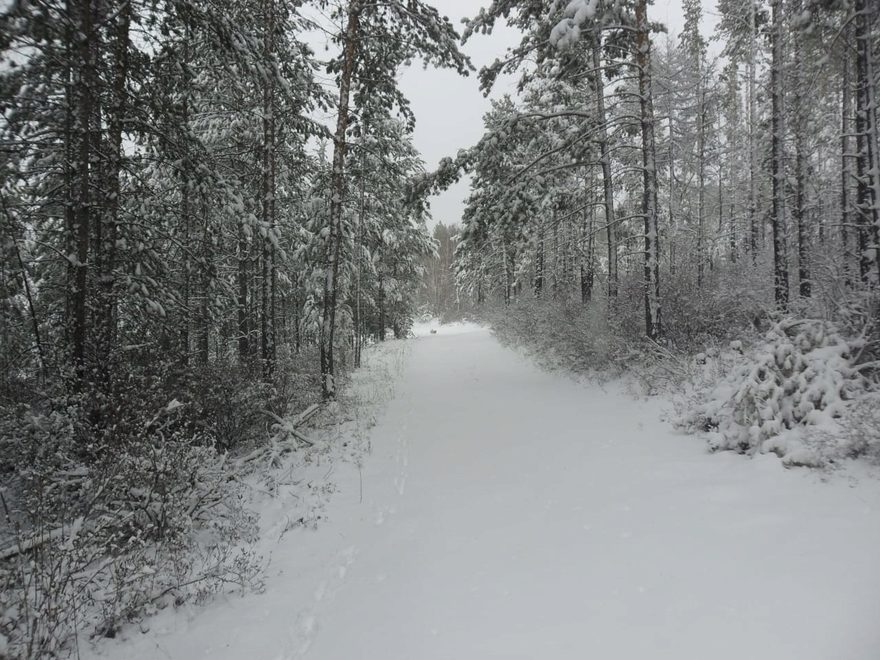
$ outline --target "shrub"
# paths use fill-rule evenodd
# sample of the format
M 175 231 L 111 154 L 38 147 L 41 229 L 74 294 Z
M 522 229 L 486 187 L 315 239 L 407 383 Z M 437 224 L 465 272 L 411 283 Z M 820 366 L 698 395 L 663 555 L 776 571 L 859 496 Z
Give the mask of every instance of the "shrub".
M 587 306 L 573 302 L 527 299 L 508 306 L 497 306 L 484 312 L 483 319 L 491 325 L 495 334 L 503 342 L 524 347 L 544 366 L 578 372 L 599 371 L 613 367 L 616 360 L 626 352 L 625 342 L 620 340 L 619 331 L 608 318 L 603 303 Z
M 7 411 L 0 421 L 0 441 L 5 479 L 1 514 L 7 534 L 0 541 L 0 632 L 12 657 L 33 658 L 61 655 L 77 631 L 112 636 L 123 623 L 167 604 L 201 598 L 232 583 L 241 588 L 259 586 L 260 559 L 249 549 L 257 531 L 254 515 L 247 509 L 242 485 L 230 477 L 225 455 L 217 452 L 214 436 L 206 429 L 194 430 L 192 405 L 173 400 L 155 411 L 145 404 L 159 394 L 149 392 L 126 403 L 125 412 L 91 425 L 80 396 L 46 402 L 44 411 L 26 404 Z M 112 402 L 121 403 L 118 393 Z
M 697 395 L 680 421 L 687 429 L 713 432 L 711 441 L 713 449 L 731 449 L 742 452 L 773 451 L 790 463 L 817 463 L 832 455 L 825 449 L 819 451 L 820 447 L 829 445 L 829 437 L 841 437 L 839 422 L 853 401 L 866 393 L 867 383 L 854 359 L 861 344 L 859 340 L 844 337 L 833 323 L 820 320 L 798 320 L 787 318 L 776 323 L 753 349 L 743 356 L 733 351 L 714 359 L 715 364 L 723 363 L 730 367 L 728 374 L 713 386 L 697 389 Z

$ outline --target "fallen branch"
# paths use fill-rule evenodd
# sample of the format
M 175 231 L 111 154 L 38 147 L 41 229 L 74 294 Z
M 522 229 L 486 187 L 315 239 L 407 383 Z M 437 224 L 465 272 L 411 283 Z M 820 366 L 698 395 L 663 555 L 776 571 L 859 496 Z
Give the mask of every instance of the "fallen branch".
M 37 548 L 49 542 L 64 538 L 64 528 L 56 528 L 46 533 L 35 535 L 28 538 L 20 540 L 4 549 L 0 550 L 0 562 L 28 552 Z
M 286 420 L 267 410 L 261 411 L 276 421 L 276 436 L 290 436 L 301 443 L 311 447 L 314 446 L 314 442 L 297 429 L 306 423 L 321 410 L 321 404 L 312 404 L 294 418 L 290 420 Z M 274 462 L 278 456 L 293 448 L 281 446 L 276 441 L 271 444 L 258 448 L 245 456 L 238 459 L 237 464 L 243 465 L 262 458 L 268 453 L 274 454 L 270 462 Z

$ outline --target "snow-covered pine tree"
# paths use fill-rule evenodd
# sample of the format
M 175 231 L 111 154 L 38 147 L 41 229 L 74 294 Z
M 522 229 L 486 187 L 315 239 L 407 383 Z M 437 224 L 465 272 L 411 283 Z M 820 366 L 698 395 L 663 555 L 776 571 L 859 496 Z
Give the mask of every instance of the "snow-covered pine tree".
M 452 68 L 466 76 L 471 66 L 458 47 L 458 36 L 447 18 L 441 17 L 435 8 L 419 0 L 404 2 L 397 0 L 383 4 L 368 3 L 363 0 L 349 0 L 342 6 L 336 8 L 334 16 L 344 19 L 345 28 L 337 37 L 342 54 L 331 63 L 330 71 L 338 75 L 338 98 L 330 195 L 330 206 L 326 235 L 327 241 L 320 346 L 323 397 L 330 399 L 336 394 L 334 347 L 335 337 L 340 253 L 343 240 L 343 216 L 347 193 L 345 171 L 351 95 L 372 97 L 370 102 L 389 109 L 396 107 L 406 113 L 407 104 L 397 85 L 396 74 L 403 64 L 417 56 L 432 65 Z

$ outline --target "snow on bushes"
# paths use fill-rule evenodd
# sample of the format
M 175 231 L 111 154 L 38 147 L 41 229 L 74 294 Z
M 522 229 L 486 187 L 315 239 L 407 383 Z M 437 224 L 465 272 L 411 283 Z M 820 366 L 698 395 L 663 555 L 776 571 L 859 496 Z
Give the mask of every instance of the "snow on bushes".
M 76 634 L 112 636 L 125 624 L 166 606 L 190 600 L 199 601 L 223 589 L 259 588 L 262 561 L 251 548 L 257 529 L 255 515 L 246 507 L 244 486 L 225 468 L 227 460 L 206 438 L 193 435 L 180 420 L 180 404 L 174 400 L 153 418 L 141 417 L 138 432 L 118 438 L 118 444 L 84 460 L 70 411 L 28 415 L 0 422 L 0 448 L 7 449 L 6 459 L 14 460 L 19 477 L 14 486 L 0 490 L 0 519 L 6 524 L 0 537 L 0 633 L 11 657 L 42 658 L 69 655 Z
M 596 374 L 605 370 L 614 371 L 617 366 L 617 359 L 625 349 L 625 343 L 617 338 L 622 334 L 605 312 L 604 306 L 586 307 L 578 303 L 562 303 L 550 300 L 528 300 L 509 305 L 483 310 L 482 320 L 491 326 L 495 335 L 502 343 L 522 348 L 546 369 L 560 369 L 570 372 Z
M 550 300 L 525 300 L 483 311 L 483 318 L 502 342 L 522 348 L 545 367 L 598 376 L 634 376 L 640 394 L 670 397 L 675 405 L 675 424 L 689 431 L 707 433 L 711 449 L 746 453 L 771 452 L 780 456 L 785 464 L 820 466 L 847 457 L 864 456 L 880 462 L 880 393 L 870 377 L 880 372 L 872 347 L 880 346 L 868 314 L 855 313 L 843 318 L 840 324 L 818 319 L 790 318 L 775 321 L 757 312 L 759 301 L 742 286 L 735 295 L 706 296 L 709 315 L 700 319 L 699 308 L 675 305 L 669 333 L 662 343 L 650 342 L 630 331 L 639 324 L 634 311 L 619 305 L 610 316 L 602 306 Z M 767 330 L 756 335 L 759 325 Z
M 697 360 L 705 363 L 694 392 L 685 404 L 688 408 L 681 417 L 681 424 L 691 430 L 710 432 L 710 446 L 717 450 L 733 450 L 745 453 L 775 452 L 789 465 L 819 465 L 848 454 L 858 453 L 843 418 L 854 402 L 868 393 L 868 383 L 856 362 L 863 341 L 845 337 L 834 324 L 826 321 L 785 319 L 776 323 L 751 350 L 743 355 L 740 343 L 714 357 L 698 356 Z M 728 373 L 717 380 L 712 376 L 725 369 Z

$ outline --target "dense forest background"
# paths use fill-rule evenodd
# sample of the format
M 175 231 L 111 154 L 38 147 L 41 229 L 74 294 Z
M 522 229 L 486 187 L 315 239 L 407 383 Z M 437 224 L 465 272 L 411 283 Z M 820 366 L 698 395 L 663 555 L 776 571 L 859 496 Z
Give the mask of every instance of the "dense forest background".
M 570 2 L 560 22 L 541 22 L 542 3 L 497 2 L 468 25 L 468 34 L 488 31 L 502 16 L 525 33 L 522 44 L 480 75 L 487 90 L 500 72 L 521 70 L 520 96 L 500 98 L 485 119 L 486 131 L 481 147 L 468 153 L 476 182 L 463 222 L 457 267 L 459 284 L 479 297 L 579 299 L 582 303 L 616 307 L 608 316 L 624 332 L 681 345 L 724 334 L 725 327 L 758 320 L 768 311 L 837 316 L 847 304 L 870 318 L 878 275 L 876 190 L 876 9 L 867 3 L 799 2 L 720 2 L 717 33 L 701 34 L 702 4 L 696 0 L 684 1 L 685 27 L 680 35 L 658 35 L 643 14 L 596 2 Z
M 88 625 L 106 635 L 169 593 L 182 602 L 205 584 L 246 583 L 259 569 L 247 556 L 231 552 L 254 531 L 237 499 L 230 457 L 250 456 L 282 427 L 297 444 L 295 427 L 283 423 L 318 401 L 333 401 L 367 343 L 405 335 L 419 314 L 487 319 L 511 339 L 584 368 L 661 363 L 678 371 L 694 357 L 736 374 L 733 400 L 707 396 L 691 402 L 691 426 L 719 433 L 718 446 L 750 452 L 783 429 L 844 414 L 842 401 L 866 400 L 877 377 L 880 260 L 880 134 L 877 103 L 880 10 L 871 0 L 719 0 L 717 32 L 701 34 L 701 0 L 684 0 L 685 28 L 676 36 L 648 19 L 646 0 L 494 0 L 464 25 L 463 39 L 485 38 L 503 20 L 520 31 L 523 41 L 477 75 L 487 94 L 501 73 L 519 74 L 519 94 L 494 100 L 483 139 L 427 173 L 411 138 L 415 118 L 398 85 L 398 71 L 415 59 L 467 75 L 473 70 L 453 25 L 424 1 L 174 0 L 43 0 L 8 4 L 0 19 L 0 226 L 0 474 L 2 502 L 0 634 L 25 658 L 65 652 L 83 602 L 98 612 Z M 431 226 L 427 199 L 467 172 L 474 183 L 461 224 Z M 215 535 L 210 571 L 189 559 L 206 525 Z M 323 60 L 312 49 L 316 33 L 333 46 Z M 870 446 L 863 433 L 845 452 L 864 453 Z

